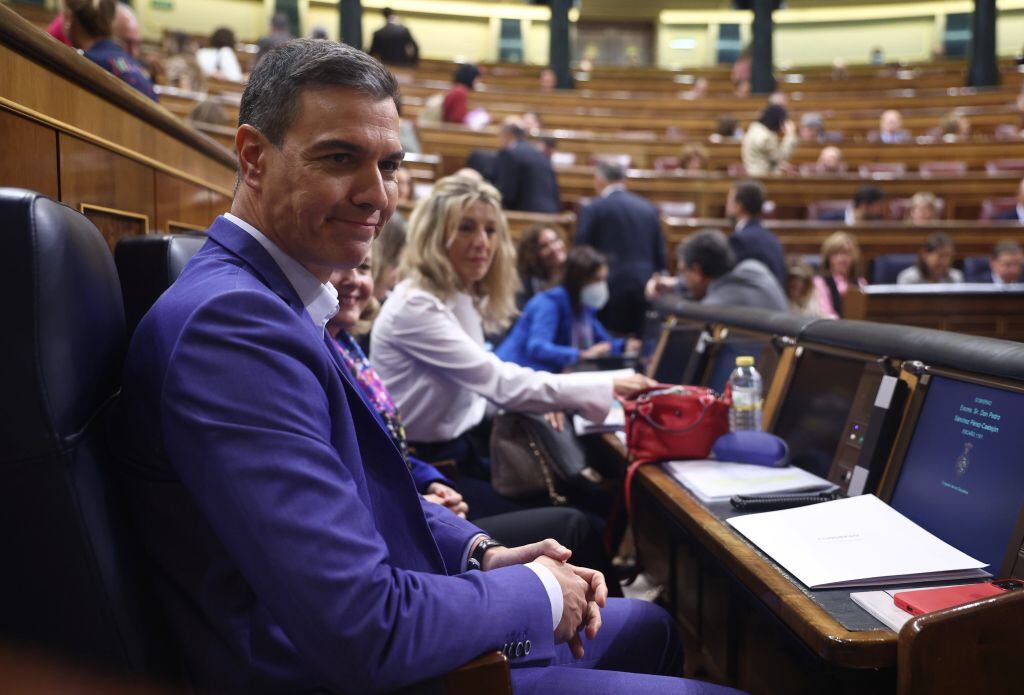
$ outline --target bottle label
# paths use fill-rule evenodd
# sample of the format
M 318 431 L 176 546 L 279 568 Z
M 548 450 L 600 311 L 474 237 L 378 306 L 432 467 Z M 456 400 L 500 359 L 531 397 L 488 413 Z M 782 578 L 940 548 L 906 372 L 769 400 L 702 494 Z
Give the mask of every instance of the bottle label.
M 754 410 L 761 408 L 761 400 L 756 391 L 744 389 L 733 389 L 732 394 L 732 407 L 737 410 Z

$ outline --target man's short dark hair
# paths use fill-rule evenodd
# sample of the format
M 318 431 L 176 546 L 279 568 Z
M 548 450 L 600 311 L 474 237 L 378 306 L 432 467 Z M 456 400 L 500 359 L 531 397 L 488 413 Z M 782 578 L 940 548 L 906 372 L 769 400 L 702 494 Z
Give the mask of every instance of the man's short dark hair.
M 882 201 L 886 198 L 884 192 L 876 186 L 866 185 L 859 188 L 856 192 L 853 199 L 853 206 L 856 207 L 877 203 Z
M 392 99 L 398 108 L 400 98 L 397 83 L 391 73 L 377 61 L 361 51 L 341 43 L 308 39 L 295 39 L 279 46 L 266 54 L 253 70 L 242 97 L 238 125 L 249 124 L 261 132 L 274 146 L 280 146 L 295 117 L 300 94 L 305 88 L 325 86 L 349 87 L 376 100 Z
M 758 181 L 752 180 L 748 180 L 737 183 L 735 187 L 734 199 L 748 215 L 755 217 L 760 215 L 766 198 L 766 192 L 764 186 Z
M 382 11 L 382 14 L 385 19 L 389 19 L 395 14 L 394 10 L 389 7 L 385 7 Z
M 731 271 L 736 263 L 735 256 L 724 233 L 716 229 L 703 229 L 689 236 L 680 244 L 677 250 L 677 256 L 684 266 L 698 265 L 704 275 L 713 279 L 719 278 Z
M 517 140 L 524 140 L 528 134 L 519 121 L 505 121 L 501 127 L 501 131 L 508 134 Z
M 623 167 L 615 163 L 607 161 L 597 161 L 596 168 L 599 175 L 604 181 L 610 183 L 617 183 L 625 180 L 625 171 Z
M 1016 255 L 1024 253 L 1020 244 L 1012 240 L 1004 240 L 997 243 L 994 247 L 992 253 L 992 258 L 997 258 L 1002 254 L 1007 253 L 1011 253 Z

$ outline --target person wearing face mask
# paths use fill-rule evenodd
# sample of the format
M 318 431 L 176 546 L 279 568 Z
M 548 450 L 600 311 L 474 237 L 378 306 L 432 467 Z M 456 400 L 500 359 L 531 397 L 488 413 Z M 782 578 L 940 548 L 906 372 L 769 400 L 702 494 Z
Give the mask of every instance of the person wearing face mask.
M 627 398 L 654 383 L 639 375 L 621 372 L 594 372 L 562 375 L 528 369 L 502 359 L 484 346 L 484 331 L 501 330 L 515 313 L 515 296 L 518 285 L 513 248 L 497 190 L 487 183 L 452 175 L 437 181 L 430 196 L 418 202 L 410 221 L 409 236 L 400 268 L 404 279 L 395 288 L 373 325 L 370 348 L 376 368 L 405 418 L 407 434 L 418 455 L 428 460 L 453 459 L 465 474 L 488 477 L 488 439 L 484 424 L 490 407 L 495 406 L 514 411 L 542 413 L 555 410 L 576 409 L 593 422 L 604 420 L 616 394 Z
M 558 507 L 523 509 L 510 505 L 501 513 L 489 513 L 496 505 L 486 494 L 496 495 L 490 485 L 474 484 L 471 478 L 464 478 L 457 483 L 450 480 L 437 468 L 410 454 L 401 418 L 390 394 L 359 344 L 358 339 L 367 329 L 381 306 L 375 299 L 374 265 L 376 252 L 372 248 L 370 255 L 355 269 L 333 272 L 330 281 L 338 292 L 339 312 L 327 323 L 327 332 L 333 339 L 343 363 L 367 403 L 378 416 L 396 447 L 406 461 L 418 492 L 429 502 L 442 506 L 456 516 L 469 519 L 493 538 L 510 547 L 533 544 L 551 538 L 572 551 L 574 563 L 597 569 L 609 577 L 614 573 L 599 532 L 584 513 L 571 507 Z M 608 595 L 621 596 L 621 589 L 616 582 L 610 582 Z
M 534 369 L 558 372 L 583 360 L 636 351 L 640 347 L 637 339 L 612 339 L 595 314 L 607 303 L 609 293 L 607 281 L 608 267 L 604 256 L 589 246 L 579 246 L 568 252 L 562 284 L 537 295 L 529 302 L 509 335 L 496 351 L 499 358 Z

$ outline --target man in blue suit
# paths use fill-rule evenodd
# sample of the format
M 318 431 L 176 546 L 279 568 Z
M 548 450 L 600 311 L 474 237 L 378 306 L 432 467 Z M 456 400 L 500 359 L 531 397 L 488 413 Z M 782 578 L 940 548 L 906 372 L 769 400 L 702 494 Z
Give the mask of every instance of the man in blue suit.
M 653 274 L 666 269 L 665 245 L 657 209 L 644 199 L 626 189 L 624 170 L 620 165 L 600 161 L 595 169 L 594 184 L 598 197 L 583 208 L 579 217 L 575 245 L 591 245 L 609 259 L 609 300 L 599 316 L 605 327 L 614 332 L 622 334 L 637 334 L 642 330 L 646 304 L 643 288 Z
M 556 176 L 549 159 L 526 139 L 527 133 L 520 119 L 511 116 L 502 124 L 500 132 L 501 148 L 494 162 L 493 169 L 494 185 L 501 192 L 503 209 L 509 210 L 548 213 L 558 213 L 561 209 L 560 194 Z
M 749 180 L 732 185 L 727 195 L 726 214 L 735 224 L 734 232 L 728 240 L 738 263 L 751 258 L 761 261 L 768 268 L 778 281 L 781 288 L 786 286 L 786 268 L 783 249 L 775 234 L 761 224 L 761 215 L 765 200 L 765 189 L 759 181 Z
M 601 573 L 567 564 L 568 552 L 551 541 L 515 548 L 495 547 L 477 527 L 420 498 L 401 454 L 354 386 L 324 330 L 339 301 L 328 280 L 332 269 L 357 267 L 397 203 L 396 172 L 402 160 L 395 79 L 375 61 L 357 50 L 332 42 L 296 40 L 269 52 L 253 72 L 243 96 L 236 142 L 240 177 L 230 213 L 215 220 L 204 247 L 138 325 L 126 359 L 122 397 L 112 419 L 112 444 L 122 463 L 131 514 L 155 572 L 155 586 L 196 688 L 236 692 L 382 692 L 438 676 L 488 650 L 501 649 L 513 660 L 515 688 L 528 693 L 584 688 L 592 692 L 636 691 L 695 692 L 699 685 L 660 676 L 594 672 L 586 667 L 671 673 L 680 648 L 666 613 L 642 603 L 608 600 Z

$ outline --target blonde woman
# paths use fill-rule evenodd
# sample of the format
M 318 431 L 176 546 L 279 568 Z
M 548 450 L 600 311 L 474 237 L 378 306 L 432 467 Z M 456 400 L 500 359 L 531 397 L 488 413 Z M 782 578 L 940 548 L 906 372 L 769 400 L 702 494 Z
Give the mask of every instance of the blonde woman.
M 821 247 L 821 273 L 814 278 L 814 282 L 821 306 L 821 314 L 829 318 L 841 318 L 843 310 L 843 300 L 851 284 L 866 285 L 860 274 L 860 251 L 856 239 L 848 233 L 837 231 L 826 238 Z
M 499 359 L 484 345 L 484 332 L 506 328 L 515 314 L 515 296 L 519 285 L 514 252 L 497 190 L 487 183 L 453 175 L 437 182 L 430 196 L 420 201 L 411 216 L 408 240 L 401 263 L 402 277 L 374 324 L 370 341 L 374 364 L 407 422 L 407 435 L 418 456 L 427 460 L 454 459 L 464 470 L 486 477 L 487 449 L 479 434 L 490 404 L 513 410 L 536 412 L 569 409 L 578 410 L 589 419 L 599 421 L 605 417 L 615 395 L 629 396 L 654 383 L 642 376 L 620 372 L 597 372 L 563 375 L 531 370 Z

